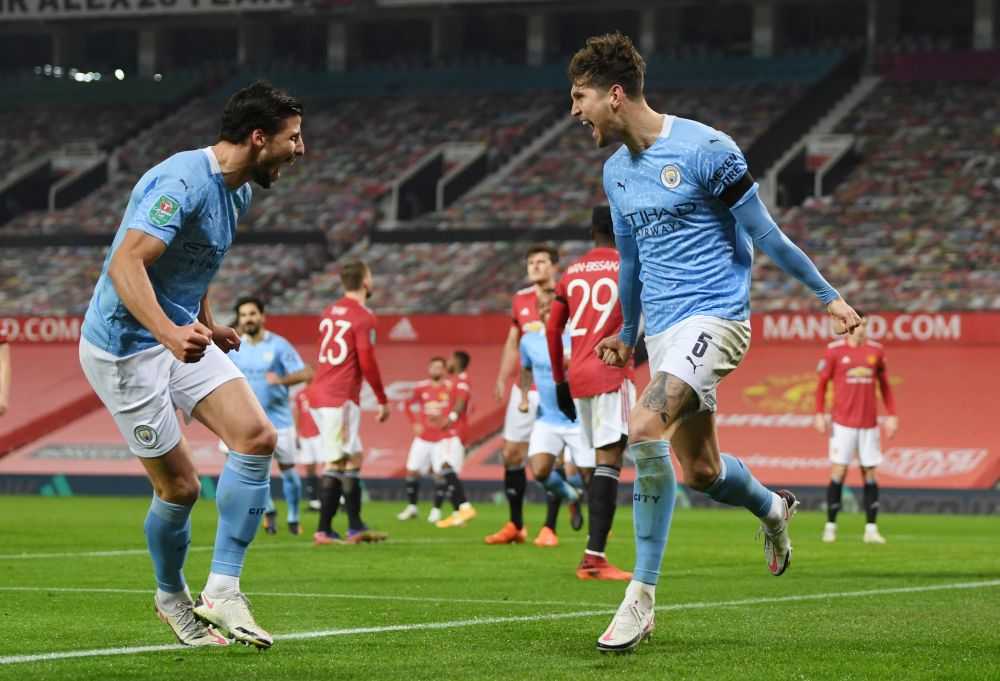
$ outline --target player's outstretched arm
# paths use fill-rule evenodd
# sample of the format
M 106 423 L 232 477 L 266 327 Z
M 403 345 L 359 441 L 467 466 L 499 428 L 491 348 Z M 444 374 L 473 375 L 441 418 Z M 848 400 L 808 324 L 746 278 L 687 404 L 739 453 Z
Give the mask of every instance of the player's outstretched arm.
M 267 372 L 266 377 L 268 384 L 290 386 L 311 381 L 315 372 L 313 366 L 306 366 L 301 370 L 283 375 L 279 375 L 273 372 Z
M 617 335 L 606 338 L 599 342 L 595 348 L 598 357 L 605 363 L 613 366 L 624 367 L 631 357 L 638 337 L 638 330 L 641 314 L 641 299 L 642 283 L 640 277 L 641 268 L 638 255 L 638 247 L 633 237 L 616 232 L 615 238 L 620 255 L 619 286 L 619 301 L 623 316 L 623 327 Z
M 503 348 L 500 366 L 494 388 L 493 395 L 496 402 L 501 403 L 504 401 L 506 385 L 509 376 L 513 372 L 518 360 L 518 351 L 520 336 L 520 331 L 518 327 L 512 324 L 509 330 L 508 335 Z
M 821 361 L 817 383 L 814 396 L 815 411 L 814 424 L 814 428 L 821 434 L 825 434 L 827 430 L 826 411 L 826 396 L 828 383 L 831 380 L 834 367 L 833 366 L 832 356 L 828 350 Z
M 523 413 L 527 413 L 529 409 L 529 391 L 533 381 L 533 372 L 530 367 L 522 366 L 519 378 L 519 385 L 521 392 L 521 398 L 518 407 L 519 411 Z
M 560 292 L 560 285 L 557 283 L 557 293 L 550 312 L 546 330 L 547 346 L 556 386 L 557 401 L 560 411 L 570 419 L 575 421 L 577 416 L 575 406 L 567 380 L 565 371 L 564 350 L 562 336 L 570 315 L 570 309 L 567 299 Z
M 895 435 L 898 429 L 898 420 L 895 407 L 893 394 L 890 382 L 885 366 L 884 356 L 880 361 L 877 371 L 877 376 L 880 390 L 885 407 L 888 414 L 883 423 L 887 439 L 892 439 Z
M 826 281 L 812 262 L 782 231 L 771 217 L 756 191 L 751 190 L 729 210 L 748 231 L 756 243 L 781 269 L 794 277 L 813 292 L 823 302 L 834 321 L 835 332 L 842 335 L 851 331 L 860 324 L 860 317 L 840 296 L 838 292 Z
M 179 360 L 189 363 L 198 361 L 203 357 L 212 335 L 211 329 L 198 321 L 179 327 L 169 319 L 157 301 L 146 268 L 158 259 L 166 249 L 165 242 L 142 231 L 129 229 L 113 255 L 108 268 L 108 274 L 121 300 L 131 314 L 162 344 Z

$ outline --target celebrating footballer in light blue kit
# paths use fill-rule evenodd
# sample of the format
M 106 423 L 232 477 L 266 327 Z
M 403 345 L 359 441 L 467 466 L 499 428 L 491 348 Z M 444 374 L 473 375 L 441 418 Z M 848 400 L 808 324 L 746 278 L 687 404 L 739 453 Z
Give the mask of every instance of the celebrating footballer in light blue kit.
M 281 166 L 305 154 L 301 133 L 302 104 L 297 98 L 262 81 L 233 94 L 222 116 L 219 141 L 211 147 L 178 153 L 145 173 L 135 187 L 96 286 L 81 329 L 80 357 L 85 376 L 109 411 L 152 483 L 154 496 L 144 527 L 157 585 L 154 609 L 182 644 L 196 646 L 227 645 L 228 637 L 259 648 L 271 647 L 273 636 L 257 624 L 238 586 L 246 552 L 259 527 L 268 494 L 270 468 L 276 433 L 239 370 L 224 353 L 240 348 L 240 338 L 232 328 L 214 322 L 207 292 L 234 238 L 238 217 L 246 213 L 251 197 L 250 180 L 268 188 L 280 174 Z M 190 513 L 200 494 L 200 482 L 192 450 L 181 432 L 175 410 L 204 424 L 231 448 L 216 487 L 218 523 L 210 576 L 196 603 L 182 574 L 191 535 Z
M 645 63 L 628 38 L 616 33 L 590 38 L 569 64 L 573 115 L 590 127 L 598 147 L 618 141 L 624 144 L 604 164 L 604 187 L 609 201 L 620 256 L 619 297 L 623 314 L 622 332 L 600 342 L 595 349 L 605 362 L 621 366 L 630 359 L 637 339 L 640 313 L 645 316 L 651 381 L 629 416 L 629 445 L 637 467 L 633 499 L 637 565 L 617 615 L 596 644 L 601 651 L 629 651 L 651 635 L 655 594 L 676 495 L 676 479 L 669 452 L 673 448 L 688 486 L 721 503 L 748 508 L 759 520 L 769 572 L 780 576 L 789 566 L 792 549 L 787 529 L 798 502 L 788 490 L 773 492 L 759 483 L 741 461 L 720 452 L 715 423 L 716 391 L 719 382 L 739 365 L 750 344 L 749 295 L 754 243 L 777 264 L 811 290 L 827 307 L 840 334 L 857 325 L 859 318 L 818 272 L 813 264 L 780 230 L 761 201 L 743 155 L 730 137 L 701 123 L 655 112 L 642 96 Z
M 239 352 L 230 352 L 229 356 L 247 379 L 251 388 L 277 433 L 277 442 L 274 454 L 279 466 L 284 496 L 287 503 L 287 520 L 289 531 L 296 535 L 303 533 L 299 521 L 299 507 L 302 491 L 302 482 L 295 468 L 295 428 L 289 396 L 289 386 L 309 380 L 313 370 L 307 369 L 294 347 L 284 338 L 265 329 L 264 303 L 255 297 L 244 297 L 236 302 L 237 324 L 243 333 Z M 266 532 L 273 535 L 277 530 L 277 516 L 272 496 L 268 493 L 264 523 Z
M 166 243 L 165 251 L 146 268 L 159 305 L 170 320 L 179 327 L 197 320 L 202 300 L 234 238 L 238 217 L 248 209 L 252 193 L 249 183 L 231 191 L 225 186 L 215 154 L 208 148 L 177 153 L 146 172 L 133 189 L 125 214 L 107 257 L 83 322 L 81 333 L 94 346 L 117 357 L 125 357 L 160 345 L 152 333 L 131 314 L 120 298 L 107 271 L 113 257 L 129 230 L 140 230 Z

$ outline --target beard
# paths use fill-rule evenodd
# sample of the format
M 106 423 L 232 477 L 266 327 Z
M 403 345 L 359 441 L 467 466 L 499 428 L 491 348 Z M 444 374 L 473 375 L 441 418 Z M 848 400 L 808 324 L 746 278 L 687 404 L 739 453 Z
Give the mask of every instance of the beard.
M 271 166 L 263 165 L 259 165 L 254 168 L 252 179 L 255 183 L 265 189 L 269 189 L 273 183 L 272 168 Z

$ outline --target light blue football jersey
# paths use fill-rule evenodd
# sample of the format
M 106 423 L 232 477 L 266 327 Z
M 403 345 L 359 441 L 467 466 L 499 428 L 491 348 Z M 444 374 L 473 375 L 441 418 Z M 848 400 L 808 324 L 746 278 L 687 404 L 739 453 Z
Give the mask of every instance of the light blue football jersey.
M 107 272 L 112 256 L 129 229 L 144 231 L 167 244 L 165 252 L 146 269 L 158 302 L 170 320 L 180 326 L 192 323 L 197 317 L 204 296 L 234 238 L 238 218 L 248 210 L 252 194 L 249 183 L 231 191 L 223 181 L 219 164 L 211 148 L 177 153 L 147 171 L 133 189 L 128 206 L 104 264 L 81 329 L 84 338 L 97 347 L 118 357 L 124 357 L 155 346 L 158 342 L 127 309 L 119 297 Z
M 559 408 L 545 330 L 545 328 L 524 333 L 520 342 L 520 354 L 522 366 L 532 370 L 534 380 L 539 397 L 539 403 L 537 420 L 558 426 L 572 426 L 578 423 L 567 418 Z M 570 336 L 566 332 L 563 336 L 563 348 L 571 348 Z
M 250 343 L 249 336 L 243 336 L 239 351 L 230 351 L 228 355 L 247 379 L 254 393 L 274 427 L 280 429 L 291 427 L 293 422 L 288 386 L 280 385 L 268 385 L 266 377 L 268 371 L 283 376 L 300 371 L 304 368 L 304 363 L 295 348 L 282 336 L 265 331 L 263 339 L 257 344 Z
M 734 320 L 748 320 L 751 267 L 753 262 L 753 239 L 730 212 L 729 206 L 738 206 L 754 195 L 757 188 L 750 185 L 745 157 L 732 139 L 726 134 L 695 121 L 667 115 L 659 138 L 646 150 L 633 156 L 624 144 L 604 165 L 604 187 L 609 201 L 616 235 L 633 237 L 637 242 L 642 286 L 641 303 L 648 335 L 656 334 L 693 315 L 707 315 Z

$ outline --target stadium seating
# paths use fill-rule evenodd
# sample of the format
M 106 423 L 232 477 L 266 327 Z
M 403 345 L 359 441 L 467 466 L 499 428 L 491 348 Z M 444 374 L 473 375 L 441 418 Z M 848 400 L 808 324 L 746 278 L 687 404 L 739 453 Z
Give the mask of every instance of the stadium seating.
M 601 169 L 605 160 L 618 146 L 597 150 L 588 131 L 573 124 L 561 135 L 498 182 L 490 183 L 460 200 L 445 210 L 423 216 L 414 221 L 415 226 L 444 228 L 525 227 L 543 227 L 567 225 L 587 225 L 593 205 L 606 202 L 601 177 Z M 801 94 L 804 86 L 796 84 L 731 84 L 725 85 L 684 87 L 670 92 L 650 92 L 649 99 L 651 106 L 684 117 L 707 122 L 729 134 L 745 149 Z
M 447 244 L 388 244 L 358 245 L 343 258 L 363 258 L 374 273 L 374 293 L 370 304 L 379 314 L 407 314 L 417 312 L 468 314 L 509 311 L 513 292 L 526 285 L 524 253 L 529 244 L 521 242 L 479 242 Z M 288 314 L 316 314 L 343 294 L 336 266 L 316 274 L 272 301 L 268 310 Z M 560 243 L 560 262 L 565 265 L 587 252 L 592 245 L 582 240 Z
M 996 82 L 919 81 L 882 83 L 841 125 L 838 132 L 857 134 L 864 160 L 831 195 L 785 212 L 782 227 L 813 256 L 822 270 L 852 304 L 868 309 L 933 310 L 1000 309 L 1000 141 L 997 132 L 1000 91 Z M 764 255 L 755 264 L 753 295 L 756 309 L 809 309 L 814 303 L 801 295 L 800 286 L 775 268 Z
M 90 247 L 18 248 L 16 258 L 0 258 L 0 316 L 63 316 L 82 315 L 85 311 L 103 264 L 107 249 Z M 270 294 L 299 282 L 325 260 L 325 255 L 313 245 L 268 244 L 264 245 L 236 245 L 230 249 L 212 288 L 210 298 L 220 321 L 227 321 L 237 297 L 252 293 Z
M 255 200 L 251 210 L 240 222 L 240 228 L 258 231 L 323 231 L 333 240 L 353 242 L 363 235 L 376 219 L 375 201 L 390 189 L 392 179 L 439 144 L 453 141 L 486 143 L 494 163 L 498 163 L 525 142 L 524 133 L 531 121 L 556 117 L 556 94 L 517 93 L 503 95 L 501 107 L 495 94 L 480 94 L 457 97 L 420 96 L 357 100 L 344 102 L 312 101 L 303 129 L 307 157 L 297 165 L 283 170 L 281 182 L 271 191 L 254 186 Z M 4 227 L 5 233 L 44 234 L 63 232 L 105 233 L 116 230 L 133 184 L 144 171 L 178 150 L 178 139 L 191 148 L 213 144 L 217 140 L 220 102 L 213 98 L 192 103 L 128 142 L 116 155 L 120 171 L 114 180 L 68 209 L 51 212 L 36 211 L 19 216 Z

